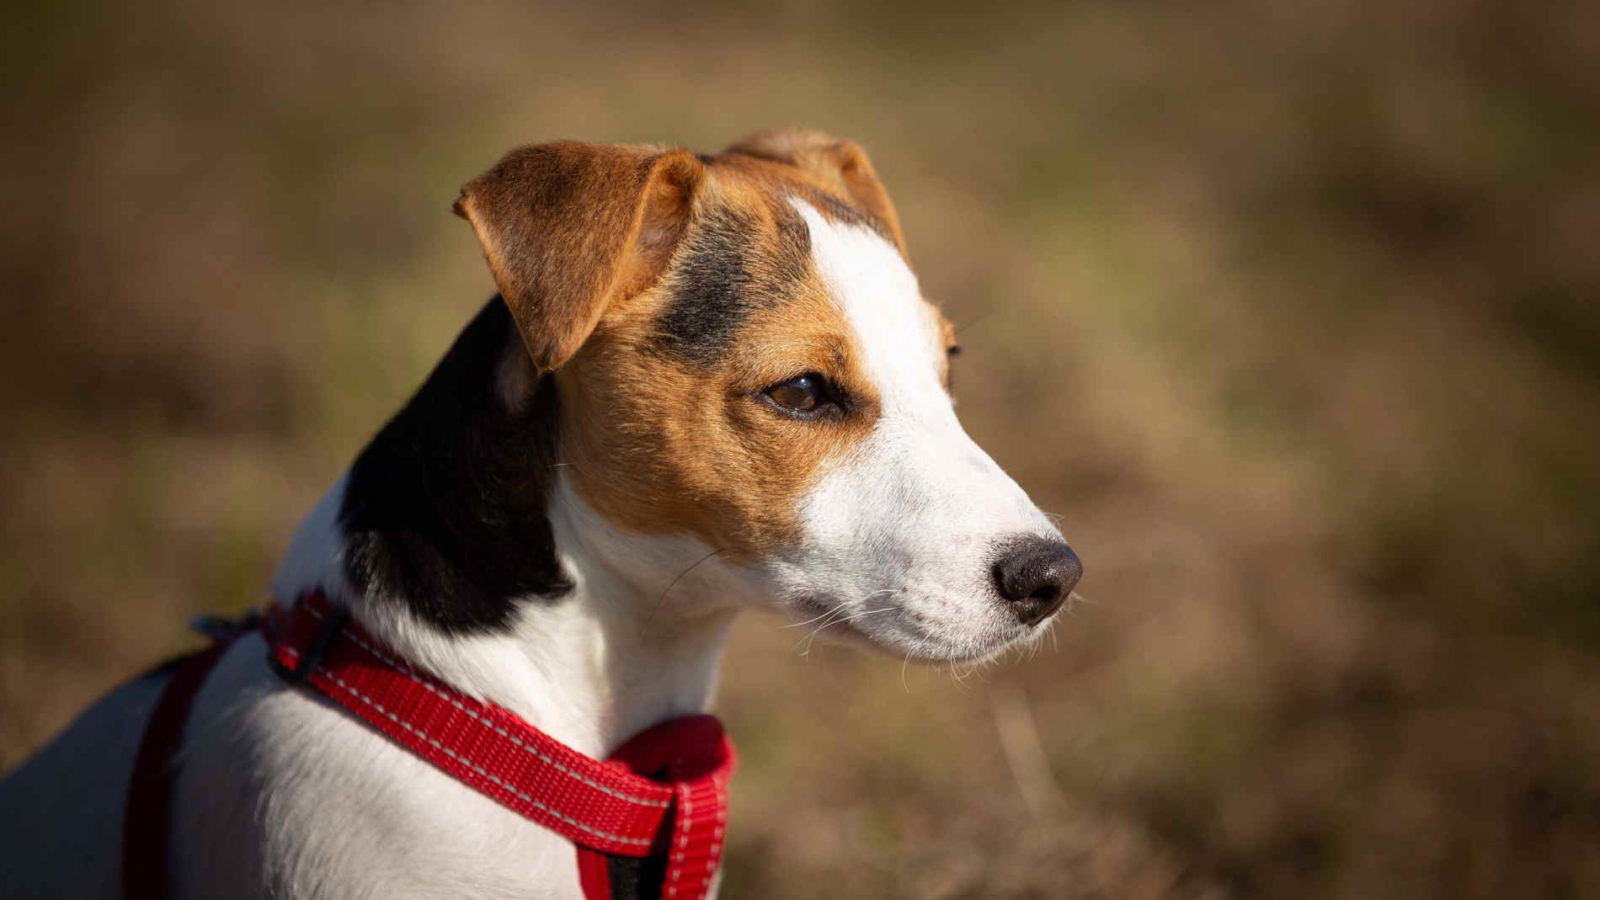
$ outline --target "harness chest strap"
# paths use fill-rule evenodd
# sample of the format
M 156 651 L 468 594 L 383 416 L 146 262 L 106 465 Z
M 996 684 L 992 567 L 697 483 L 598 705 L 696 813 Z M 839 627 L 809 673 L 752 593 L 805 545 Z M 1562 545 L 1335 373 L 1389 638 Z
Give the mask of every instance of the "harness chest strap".
M 319 692 L 446 773 L 527 818 L 571 840 L 577 847 L 580 879 L 587 898 L 601 900 L 634 893 L 641 884 L 639 877 L 615 879 L 613 873 L 639 870 L 617 863 L 654 857 L 662 862 L 659 897 L 695 900 L 708 896 L 719 865 L 725 831 L 728 781 L 736 756 L 716 718 L 702 715 L 670 720 L 635 736 L 605 763 L 569 748 L 504 709 L 467 697 L 405 662 L 344 617 L 319 594 L 307 594 L 292 609 L 273 608 L 264 625 L 273 664 L 286 680 Z M 149 795 L 145 753 L 142 747 L 134 783 Z M 144 744 L 174 743 L 171 738 L 153 737 L 158 722 L 153 718 Z M 129 822 L 135 821 L 134 793 L 130 793 Z

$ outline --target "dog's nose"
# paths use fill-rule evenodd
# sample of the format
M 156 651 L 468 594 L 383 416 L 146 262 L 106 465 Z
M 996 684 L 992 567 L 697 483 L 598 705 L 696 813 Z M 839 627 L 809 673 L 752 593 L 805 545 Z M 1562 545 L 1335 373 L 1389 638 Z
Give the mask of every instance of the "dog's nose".
M 991 571 L 998 593 L 1024 625 L 1035 625 L 1060 607 L 1082 576 L 1082 563 L 1073 550 L 1063 541 L 1037 536 L 1029 536 L 1006 547 Z

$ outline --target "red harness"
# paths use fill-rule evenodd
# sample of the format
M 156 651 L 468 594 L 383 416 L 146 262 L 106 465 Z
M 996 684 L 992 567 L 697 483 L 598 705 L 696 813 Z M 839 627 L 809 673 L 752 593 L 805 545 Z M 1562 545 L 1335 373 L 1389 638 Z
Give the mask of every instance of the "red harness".
M 330 605 L 320 593 L 304 595 L 292 609 L 272 608 L 261 627 L 271 646 L 271 663 L 289 683 L 316 690 L 451 776 L 527 818 L 574 841 L 581 884 L 588 900 L 658 897 L 697 900 L 708 895 L 718 869 L 725 833 L 728 782 L 736 758 L 717 719 L 702 714 L 663 722 L 633 737 L 604 763 L 569 748 L 500 707 L 469 698 L 398 658 Z M 124 895 L 131 899 L 167 897 L 166 845 L 173 764 L 191 702 L 232 637 L 182 661 L 169 681 L 148 724 L 135 764 L 124 828 Z

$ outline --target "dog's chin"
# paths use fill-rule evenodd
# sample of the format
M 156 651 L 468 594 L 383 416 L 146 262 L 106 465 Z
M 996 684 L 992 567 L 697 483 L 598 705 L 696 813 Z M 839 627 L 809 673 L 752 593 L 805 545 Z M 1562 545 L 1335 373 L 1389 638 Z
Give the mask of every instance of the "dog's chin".
M 797 625 L 816 624 L 808 640 L 851 646 L 900 659 L 924 663 L 983 663 L 1014 649 L 1026 646 L 1044 634 L 1053 624 L 1054 616 L 1034 626 L 1024 626 L 1012 623 L 946 623 L 913 616 L 901 608 L 880 615 L 863 616 L 842 611 L 838 605 L 807 596 L 787 606 Z
M 1024 632 L 1011 632 L 1007 634 L 984 633 L 975 635 L 961 634 L 907 637 L 899 634 L 877 635 L 862 635 L 861 643 L 878 652 L 919 663 L 962 663 L 981 664 L 992 660 L 1015 648 L 1025 646 L 1043 632 L 1034 628 Z

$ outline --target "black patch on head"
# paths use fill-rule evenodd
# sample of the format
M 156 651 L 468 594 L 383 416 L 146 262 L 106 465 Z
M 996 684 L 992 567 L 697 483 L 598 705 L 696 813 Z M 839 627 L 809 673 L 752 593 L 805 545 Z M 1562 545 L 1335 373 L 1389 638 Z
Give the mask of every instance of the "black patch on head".
M 655 348 L 700 364 L 714 364 L 729 345 L 746 316 L 753 310 L 776 307 L 793 295 L 797 285 L 810 274 L 810 234 L 804 222 L 787 203 L 779 202 L 770 207 L 777 238 L 769 241 L 763 233 L 765 221 L 756 214 L 724 207 L 705 212 L 691 225 L 680 260 L 670 277 L 671 300 L 656 326 Z
M 351 469 L 339 519 L 346 533 L 345 569 L 352 586 L 379 601 L 403 603 L 422 620 L 453 633 L 483 632 L 507 626 L 517 599 L 534 595 L 556 599 L 573 589 L 557 558 L 545 506 L 556 454 L 558 399 L 553 379 L 540 377 L 532 396 L 516 410 L 508 408 L 497 387 L 497 369 L 508 352 L 522 352 L 514 322 L 498 295 L 473 319 L 416 394 L 359 455 Z

